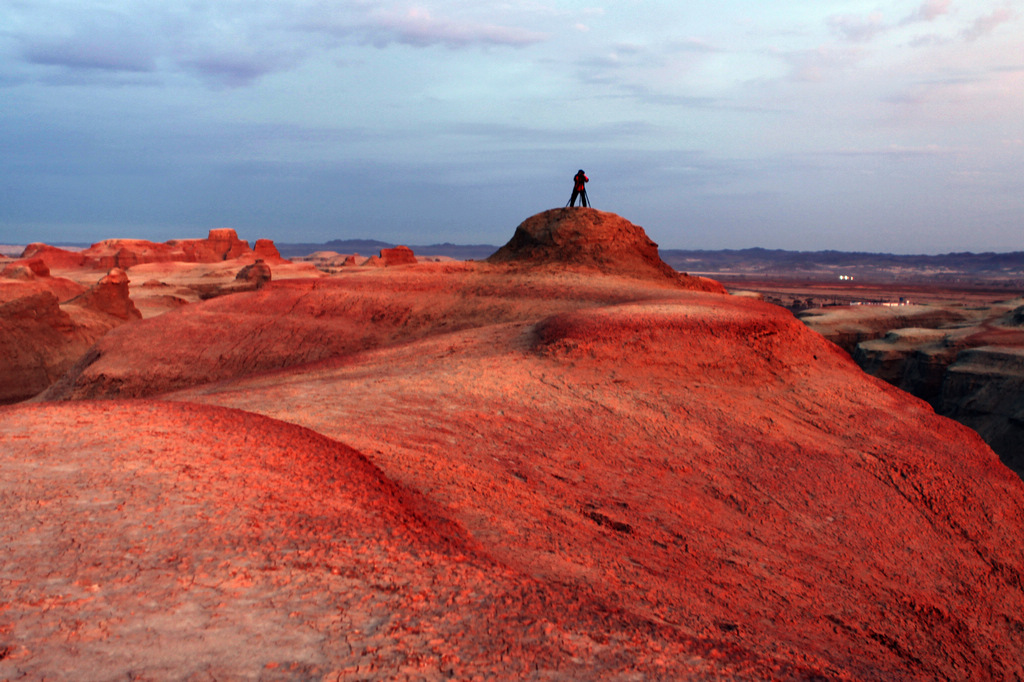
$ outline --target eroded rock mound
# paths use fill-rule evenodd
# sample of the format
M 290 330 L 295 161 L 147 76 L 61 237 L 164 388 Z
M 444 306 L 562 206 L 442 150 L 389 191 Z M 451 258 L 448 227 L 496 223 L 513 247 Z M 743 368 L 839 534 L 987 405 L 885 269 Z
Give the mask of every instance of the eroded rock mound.
M 22 259 L 40 258 L 49 268 L 59 269 L 88 268 L 106 270 L 114 268 L 127 269 L 142 264 L 175 262 L 214 263 L 252 255 L 273 263 L 284 262 L 272 241 L 264 239 L 258 240 L 255 249 L 250 249 L 248 242 L 239 239 L 235 230 L 230 228 L 211 229 L 206 239 L 178 239 L 161 243 L 135 239 L 110 239 L 101 241 L 80 252 L 73 252 L 39 243 L 31 244 L 23 251 Z
M 529 218 L 518 226 L 511 240 L 487 259 L 492 263 L 512 263 L 530 265 L 559 265 L 647 279 L 668 280 L 684 284 L 688 288 L 725 294 L 725 289 L 712 280 L 684 275 L 674 270 L 659 257 L 657 244 L 650 239 L 642 228 L 615 214 L 588 208 L 564 208 L 546 211 Z
M 50 271 L 44 260 L 38 257 L 15 260 L 5 264 L 0 271 L 0 277 L 15 279 L 31 279 L 37 277 L 50 277 Z
M 0 404 L 15 402 L 28 399 L 43 391 L 73 366 L 76 360 L 102 335 L 124 321 L 116 316 L 80 309 L 75 306 L 62 307 L 56 295 L 52 291 L 41 290 L 0 304 Z
M 82 294 L 68 301 L 68 305 L 75 305 L 91 309 L 124 320 L 141 319 L 142 315 L 130 298 L 129 279 L 126 273 L 119 268 L 113 268 L 90 289 Z
M 562 310 L 650 297 L 651 281 L 609 276 L 569 276 L 563 271 L 514 273 L 480 264 L 456 264 L 423 264 L 400 268 L 361 268 L 343 278 L 308 280 L 275 280 L 274 285 L 222 299 L 223 285 L 213 285 L 202 296 L 209 299 L 113 332 L 99 342 L 93 364 L 79 367 L 46 393 L 47 399 L 147 396 L 204 382 L 307 363 L 468 327 L 527 321 Z M 685 289 L 655 285 L 658 296 L 688 295 Z
M 236 282 L 252 284 L 255 289 L 261 288 L 272 279 L 272 275 L 271 268 L 261 259 L 257 259 L 254 263 L 246 266 L 241 269 L 236 276 Z
M 257 239 L 253 247 L 252 252 L 256 258 L 267 263 L 277 263 L 288 262 L 282 258 L 277 248 L 272 240 L 266 239 Z
M 88 257 L 79 252 L 72 251 L 48 245 L 44 243 L 32 243 L 26 246 L 21 256 L 21 260 L 29 260 L 37 258 L 43 260 L 49 269 L 74 269 L 93 266 Z
M 386 267 L 401 265 L 413 264 L 417 263 L 414 253 L 408 246 L 397 246 L 393 248 L 380 249 L 380 257 L 383 261 Z

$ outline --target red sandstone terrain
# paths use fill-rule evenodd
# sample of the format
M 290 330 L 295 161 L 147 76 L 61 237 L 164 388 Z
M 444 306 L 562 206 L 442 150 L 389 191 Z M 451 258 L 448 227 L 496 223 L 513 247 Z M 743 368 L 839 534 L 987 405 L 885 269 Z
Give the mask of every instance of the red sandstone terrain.
M 668 276 L 650 261 L 647 237 L 611 214 L 578 208 L 535 215 L 494 262 L 354 268 L 331 278 L 274 278 L 260 289 L 193 303 L 110 330 L 40 401 L 0 409 L 0 457 L 5 470 L 3 532 L 0 677 L 183 679 L 1012 679 L 1024 677 L 1024 485 L 975 434 L 896 388 L 864 374 L 846 354 L 775 305 L 725 294 L 710 280 Z

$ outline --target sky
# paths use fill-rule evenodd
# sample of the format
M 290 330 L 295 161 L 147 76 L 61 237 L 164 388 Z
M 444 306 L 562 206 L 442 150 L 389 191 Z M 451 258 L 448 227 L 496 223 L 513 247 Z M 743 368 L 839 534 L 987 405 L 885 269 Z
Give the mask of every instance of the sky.
M 641 225 L 662 248 L 825 250 L 913 253 L 1024 251 L 1024 0 L 788 0 L 733 0 L 565 2 L 538 0 L 339 1 L 329 0 L 0 0 L 0 244 L 93 242 L 108 238 L 168 239 L 205 237 L 210 228 L 233 227 L 242 239 L 312 243 L 361 237 L 406 244 L 504 244 L 527 216 L 567 204 L 576 170 L 586 170 L 591 204 Z

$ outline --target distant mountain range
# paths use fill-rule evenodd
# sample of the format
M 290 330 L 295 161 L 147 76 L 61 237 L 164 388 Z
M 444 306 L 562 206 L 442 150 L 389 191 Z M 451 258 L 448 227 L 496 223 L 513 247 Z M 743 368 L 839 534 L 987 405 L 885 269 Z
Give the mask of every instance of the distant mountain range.
M 735 250 L 699 250 L 661 249 L 659 253 L 664 261 L 679 271 L 717 276 L 769 278 L 796 278 L 810 280 L 830 280 L 845 274 L 857 279 L 879 281 L 996 282 L 1003 286 L 1024 286 L 1024 251 L 1001 253 L 975 253 L 965 252 L 936 255 L 902 255 L 882 253 L 846 252 L 831 250 L 810 252 L 757 248 Z M 397 245 L 377 240 L 333 240 L 324 244 L 276 244 L 283 257 L 292 258 L 322 250 L 369 255 Z M 428 245 L 408 245 L 415 254 L 423 256 L 445 256 L 462 260 L 483 260 L 498 250 L 499 246 L 484 244 L 464 245 L 443 243 Z
M 283 258 L 291 258 L 308 255 L 318 251 L 332 251 L 343 254 L 358 254 L 367 256 L 375 254 L 385 248 L 392 248 L 398 244 L 368 239 L 339 239 L 320 244 L 298 243 L 275 243 Z M 447 243 L 428 245 L 418 245 L 406 244 L 415 254 L 427 256 L 444 256 L 462 260 L 483 260 L 498 250 L 498 246 L 482 244 L 472 245 L 462 245 Z
M 832 280 L 843 274 L 864 281 L 887 282 L 905 282 L 909 281 L 947 283 L 993 284 L 1003 288 L 1020 288 L 1024 294 L 1024 251 L 996 253 L 959 252 L 936 255 L 906 255 L 828 250 L 811 252 L 758 248 L 734 250 L 701 250 L 661 249 L 659 253 L 664 261 L 676 270 L 726 279 L 758 278 L 772 279 Z M 398 244 L 372 239 L 337 239 L 322 243 L 274 243 L 283 257 L 294 258 L 322 251 L 369 256 Z M 408 245 L 418 256 L 442 256 L 462 260 L 484 260 L 498 250 L 500 246 L 488 244 L 446 244 Z M 0 245 L 0 256 L 17 258 L 24 246 Z M 53 244 L 65 248 L 85 247 L 89 244 Z
M 878 281 L 926 280 L 941 282 L 959 282 L 969 280 L 997 281 L 1003 283 L 1018 281 L 1024 286 L 1024 252 L 994 253 L 952 253 L 936 255 L 902 255 L 879 253 L 827 251 L 803 252 L 752 248 L 739 250 L 704 251 L 700 250 L 661 250 L 662 259 L 679 271 L 724 275 L 778 278 L 827 279 L 842 275 Z

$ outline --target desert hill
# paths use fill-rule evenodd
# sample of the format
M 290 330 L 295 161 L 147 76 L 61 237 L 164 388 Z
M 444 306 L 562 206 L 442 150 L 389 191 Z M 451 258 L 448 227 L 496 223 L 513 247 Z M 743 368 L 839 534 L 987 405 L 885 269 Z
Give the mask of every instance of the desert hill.
M 154 677 L 192 660 L 191 675 L 287 679 L 501 678 L 532 679 L 1012 679 L 1024 676 L 1024 485 L 971 430 L 936 414 L 927 404 L 863 373 L 847 355 L 776 305 L 717 292 L 704 279 L 667 277 L 649 257 L 649 238 L 612 214 L 579 210 L 542 214 L 523 222 L 553 233 L 546 245 L 513 235 L 509 261 L 352 268 L 334 277 L 274 278 L 260 289 L 193 303 L 110 331 L 42 401 L 0 409 L 0 450 L 12 515 L 1 530 L 17 551 L 1 559 L 15 595 L 0 616 L 0 673 L 56 676 L 76 663 L 92 663 L 98 679 L 132 674 Z M 193 656 L 155 651 L 147 636 Z M 631 256 L 605 234 L 634 240 Z
M 642 228 L 617 215 L 588 208 L 563 208 L 546 211 L 531 217 L 519 225 L 508 243 L 488 258 L 488 262 L 504 264 L 524 264 L 532 267 L 554 265 L 563 268 L 593 270 L 606 274 L 614 274 L 651 279 L 666 279 L 691 289 L 725 293 L 725 289 L 716 282 L 679 273 L 666 264 L 660 257 L 657 244 L 650 240 Z
M 114 402 L 39 405 L 7 413 L 0 422 L 7 513 L 0 531 L 4 547 L 4 610 L 0 619 L 0 677 L 7 679 L 259 679 L 292 680 L 459 678 L 466 672 L 524 679 L 538 675 L 574 678 L 644 672 L 654 675 L 670 667 L 663 657 L 690 656 L 688 669 L 710 677 L 771 664 L 754 660 L 727 661 L 708 644 L 680 641 L 668 627 L 652 632 L 646 623 L 629 623 L 590 600 L 526 577 L 478 552 L 423 497 L 390 483 L 361 454 L 311 431 L 248 413 L 178 403 Z M 613 638 L 598 644 L 589 636 L 606 631 Z

